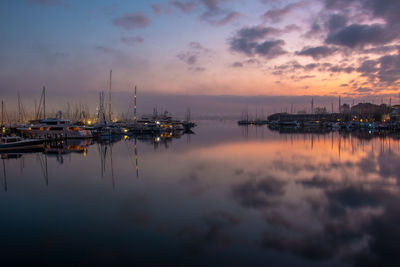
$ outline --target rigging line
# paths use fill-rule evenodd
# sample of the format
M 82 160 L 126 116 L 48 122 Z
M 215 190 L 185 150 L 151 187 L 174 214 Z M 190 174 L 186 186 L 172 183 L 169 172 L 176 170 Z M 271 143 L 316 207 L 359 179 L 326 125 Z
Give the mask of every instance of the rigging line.
M 132 166 L 135 166 L 134 163 L 132 156 L 132 154 L 129 148 L 130 148 L 125 140 L 125 143 L 128 153 L 130 160 L 132 164 Z

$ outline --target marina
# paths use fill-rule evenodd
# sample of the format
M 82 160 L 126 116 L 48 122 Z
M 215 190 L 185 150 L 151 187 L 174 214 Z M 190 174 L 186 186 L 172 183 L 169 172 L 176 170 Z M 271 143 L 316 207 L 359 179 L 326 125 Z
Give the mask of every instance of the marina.
M 5 0 L 0 7 L 0 105 L 0 248 L 1 266 L 44 266 L 235 267 L 293 266 L 324 267 L 399 267 L 400 207 L 400 0 L 260 0 L 254 1 L 210 0 L 163 0 L 141 1 L 102 0 Z

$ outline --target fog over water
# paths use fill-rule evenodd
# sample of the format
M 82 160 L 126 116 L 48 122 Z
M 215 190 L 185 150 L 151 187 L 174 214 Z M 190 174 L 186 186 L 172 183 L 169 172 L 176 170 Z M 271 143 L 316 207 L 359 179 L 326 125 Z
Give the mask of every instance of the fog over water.
M 265 116 L 278 112 L 287 112 L 291 113 L 304 112 L 311 112 L 311 101 L 314 101 L 314 107 L 325 107 L 328 112 L 338 112 L 339 106 L 339 96 L 268 96 L 264 95 L 254 96 L 210 95 L 166 94 L 153 92 L 149 92 L 145 89 L 138 87 L 137 92 L 137 106 L 139 115 L 151 113 L 155 107 L 159 112 L 168 111 L 174 115 L 183 118 L 189 107 L 194 118 L 201 118 L 220 117 L 234 119 L 238 119 L 242 117 L 244 113 L 248 113 L 250 117 Z M 54 91 L 50 88 L 47 88 L 46 95 L 46 109 L 49 114 L 53 115 L 60 110 L 66 115 L 69 108 L 70 114 L 76 110 L 84 108 L 92 115 L 96 114 L 96 110 L 99 104 L 99 95 L 100 91 L 82 91 L 78 94 L 69 91 L 65 92 Z M 112 92 L 112 110 L 115 117 L 119 117 L 123 114 L 133 114 L 133 101 L 134 89 L 128 91 L 118 91 Z M 355 98 L 345 97 L 341 96 L 341 103 L 356 104 L 364 102 L 368 102 L 378 104 L 384 103 L 389 104 L 390 100 L 393 105 L 398 104 L 400 100 L 395 96 L 391 98 L 388 96 L 373 96 Z M 40 102 L 41 90 L 39 89 L 32 93 L 25 93 L 19 92 L 22 106 L 26 114 L 32 113 Z M 5 102 L 6 111 L 9 115 L 10 119 L 17 116 L 18 104 L 18 92 L 11 92 L 3 95 Z M 103 90 L 105 93 L 105 103 L 108 109 L 108 90 Z

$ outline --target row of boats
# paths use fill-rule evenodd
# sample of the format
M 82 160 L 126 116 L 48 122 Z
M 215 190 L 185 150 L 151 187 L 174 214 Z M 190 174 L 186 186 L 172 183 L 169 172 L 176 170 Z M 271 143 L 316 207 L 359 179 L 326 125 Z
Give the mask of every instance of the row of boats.
M 187 132 L 197 125 L 194 122 L 186 120 L 181 121 L 173 118 L 166 113 L 161 116 L 148 116 L 132 122 L 104 122 L 92 125 L 81 123 L 73 123 L 69 120 L 58 118 L 48 118 L 43 120 L 31 121 L 26 124 L 11 127 L 7 130 L 3 129 L 3 135 L 0 141 L 0 151 L 18 150 L 25 149 L 35 149 L 42 146 L 45 142 L 49 141 L 69 139 L 85 139 L 89 138 L 102 139 L 114 139 L 124 135 L 157 135 L 166 133 L 171 134 L 178 132 Z
M 269 121 L 265 120 L 241 120 L 237 122 L 240 125 L 264 125 L 268 124 L 272 128 L 290 127 L 299 128 L 329 128 L 335 130 L 343 129 L 346 130 L 360 129 L 377 130 L 392 130 L 396 131 L 400 130 L 400 121 L 390 122 L 368 122 L 350 121 L 346 122 L 340 121 L 336 122 L 324 121 L 281 121 L 273 120 Z

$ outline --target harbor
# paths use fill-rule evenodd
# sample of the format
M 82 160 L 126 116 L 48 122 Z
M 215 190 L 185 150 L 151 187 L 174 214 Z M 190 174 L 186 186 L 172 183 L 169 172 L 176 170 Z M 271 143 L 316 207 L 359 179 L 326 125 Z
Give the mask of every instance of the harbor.
M 345 130 L 343 131 L 362 130 L 374 131 L 387 130 L 395 132 L 400 132 L 400 105 L 383 104 L 379 105 L 368 103 L 360 103 L 351 107 L 347 104 L 341 105 L 339 97 L 339 113 L 327 112 L 326 108 L 313 108 L 313 100 L 311 106 L 311 113 L 301 112 L 296 114 L 284 112 L 271 114 L 267 118 L 267 120 L 261 119 L 249 119 L 239 120 L 238 125 L 267 125 L 272 129 L 279 130 L 283 128 L 300 128 L 305 130 L 316 129 L 328 129 L 334 131 Z
M 54 117 L 47 117 L 46 108 L 46 87 L 43 88 L 35 119 L 24 122 L 23 108 L 18 95 L 18 121 L 7 121 L 4 108 L 4 103 L 2 100 L 1 119 L 1 138 L 0 150 L 13 150 L 17 149 L 34 150 L 46 143 L 54 141 L 58 141 L 74 139 L 83 139 L 106 140 L 110 141 L 119 140 L 123 137 L 143 137 L 147 136 L 153 138 L 180 136 L 179 135 L 193 133 L 191 129 L 195 127 L 196 123 L 190 119 L 190 109 L 187 110 L 185 118 L 181 120 L 174 118 L 166 111 L 159 113 L 155 107 L 151 115 L 144 115 L 139 118 L 137 116 L 137 87 L 134 88 L 133 116 L 125 121 L 112 118 L 111 91 L 111 87 L 112 71 L 110 71 L 108 109 L 105 108 L 105 93 L 100 91 L 100 99 L 94 121 L 86 117 L 81 120 L 73 122 L 63 118 L 63 111 L 58 111 Z
M 1 266 L 174 267 L 231 267 L 296 266 L 321 267 L 400 266 L 398 241 L 400 233 L 400 0 L 256 0 L 163 0 L 141 1 L 102 0 L 5 0 L 0 7 L 0 208 L 0 248 Z
M 73 264 L 77 262 L 88 261 L 102 265 L 112 264 L 121 265 L 130 262 L 140 265 L 175 262 L 171 255 L 182 254 L 180 261 L 190 266 L 201 260 L 206 265 L 226 264 L 234 260 L 241 265 L 263 264 L 266 260 L 261 256 L 246 258 L 232 256 L 238 247 L 247 244 L 246 249 L 258 256 L 269 252 L 260 242 L 287 244 L 273 259 L 286 262 L 289 254 L 292 261 L 312 263 L 321 262 L 311 256 L 302 254 L 292 242 L 300 243 L 307 247 L 306 239 L 330 234 L 330 227 L 340 218 L 347 221 L 357 220 L 359 224 L 352 229 L 344 228 L 343 234 L 351 236 L 351 242 L 359 242 L 365 233 L 376 240 L 387 232 L 397 232 L 395 224 L 388 224 L 384 233 L 369 230 L 375 223 L 392 222 L 390 214 L 395 215 L 396 209 L 398 186 L 393 184 L 391 179 L 397 179 L 396 165 L 400 154 L 400 139 L 387 134 L 362 134 L 355 131 L 346 134 L 339 132 L 290 132 L 278 133 L 266 127 L 249 127 L 245 135 L 233 120 L 222 122 L 200 120 L 194 130 L 196 134 L 176 136 L 165 134 L 156 135 L 122 136 L 119 140 L 83 139 L 52 140 L 40 151 L 25 153 L 0 153 L 0 207 L 3 212 L 1 245 L 7 253 L 6 261 L 18 266 L 30 263 L 54 265 L 60 260 Z M 332 255 L 325 255 L 322 261 L 344 261 L 357 258 L 358 251 L 348 250 L 345 256 L 335 250 Z M 319 247 L 331 246 L 334 240 L 335 247 L 347 248 L 349 240 L 336 238 L 328 240 L 318 239 Z M 372 198 L 371 204 L 357 205 L 351 200 L 338 196 L 347 195 Z M 375 212 L 360 219 L 359 213 L 367 209 L 374 210 L 379 206 L 386 206 L 388 213 Z M 292 235 L 275 236 L 283 226 L 276 218 L 286 221 L 284 229 Z M 147 248 L 149 246 L 163 251 L 155 259 Z M 349 181 L 348 174 L 365 173 L 364 177 Z M 40 251 L 52 252 L 53 257 L 48 257 Z M 107 258 L 98 256 L 100 246 L 102 255 L 107 252 Z M 309 225 L 322 225 L 311 231 Z M 137 237 L 151 235 L 151 240 Z M 267 224 L 265 215 L 274 224 Z M 29 212 L 21 211 L 22 207 L 29 208 Z M 302 221 L 298 220 L 298 214 L 303 214 Z M 368 246 L 361 246 L 360 251 L 366 250 Z M 332 205 L 339 214 L 332 213 Z M 68 249 L 68 259 L 63 252 Z M 15 257 L 22 252 L 25 257 Z M 351 210 L 346 214 L 339 211 Z M 217 258 L 211 256 L 218 252 Z M 87 254 L 80 254 L 83 249 Z

